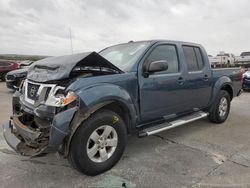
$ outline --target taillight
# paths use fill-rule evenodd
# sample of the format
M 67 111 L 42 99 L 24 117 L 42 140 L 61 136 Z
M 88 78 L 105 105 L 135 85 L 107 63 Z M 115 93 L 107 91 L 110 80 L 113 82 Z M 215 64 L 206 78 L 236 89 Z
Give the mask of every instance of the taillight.
M 19 69 L 20 67 L 21 66 L 17 63 L 15 63 L 15 69 Z

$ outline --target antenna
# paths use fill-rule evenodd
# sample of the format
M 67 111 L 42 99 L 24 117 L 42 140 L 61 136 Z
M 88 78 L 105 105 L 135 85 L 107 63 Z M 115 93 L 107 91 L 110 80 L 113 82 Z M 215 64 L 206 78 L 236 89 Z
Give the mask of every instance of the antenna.
M 71 50 L 72 55 L 73 53 L 73 45 L 72 40 L 71 27 L 69 29 L 70 38 Z

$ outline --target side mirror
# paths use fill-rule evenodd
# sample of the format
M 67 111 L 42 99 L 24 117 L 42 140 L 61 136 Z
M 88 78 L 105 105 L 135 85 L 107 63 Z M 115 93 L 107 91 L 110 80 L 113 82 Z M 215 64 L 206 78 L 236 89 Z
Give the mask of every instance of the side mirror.
M 166 60 L 159 60 L 161 61 L 156 61 L 149 63 L 149 66 L 147 72 L 150 73 L 158 72 L 167 70 L 168 68 L 168 64 Z

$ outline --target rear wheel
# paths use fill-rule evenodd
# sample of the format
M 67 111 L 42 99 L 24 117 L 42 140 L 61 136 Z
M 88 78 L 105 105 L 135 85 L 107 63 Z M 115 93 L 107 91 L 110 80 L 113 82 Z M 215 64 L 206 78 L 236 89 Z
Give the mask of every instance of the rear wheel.
M 212 109 L 208 117 L 208 118 L 211 122 L 218 123 L 223 123 L 227 118 L 230 111 L 230 103 L 231 101 L 230 96 L 228 92 L 224 90 L 221 90 L 219 94 L 212 107 Z
M 126 140 L 127 134 L 125 125 L 123 121 L 117 113 L 107 110 L 103 110 L 98 112 L 92 116 L 79 127 L 76 132 L 71 141 L 70 148 L 69 159 L 73 166 L 84 174 L 93 176 L 101 173 L 108 170 L 114 166 L 118 162 L 122 155 L 126 144 Z

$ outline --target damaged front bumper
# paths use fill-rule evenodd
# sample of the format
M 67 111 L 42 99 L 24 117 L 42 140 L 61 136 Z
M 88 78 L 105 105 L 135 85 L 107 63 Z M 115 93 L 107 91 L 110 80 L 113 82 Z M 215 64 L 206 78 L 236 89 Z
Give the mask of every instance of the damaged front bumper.
M 15 116 L 12 118 L 14 119 L 9 121 L 9 123 L 4 124 L 3 130 L 4 132 L 4 137 L 9 146 L 17 152 L 21 154 L 22 155 L 29 156 L 33 156 L 38 155 L 45 151 L 47 148 L 49 139 L 43 138 L 41 137 L 40 141 L 39 138 L 42 133 L 41 131 L 32 130 L 25 125 L 19 120 L 19 116 Z
M 53 118 L 49 119 L 41 118 L 33 114 L 28 113 L 24 111 L 18 114 L 14 114 L 11 118 L 10 121 L 3 126 L 4 130 L 4 135 L 5 139 L 9 146 L 22 155 L 27 156 L 36 156 L 45 153 L 56 152 L 63 144 L 67 135 L 69 134 L 69 129 L 72 118 L 73 119 L 74 115 L 77 110 L 77 107 L 73 107 L 65 110 L 56 114 Z

